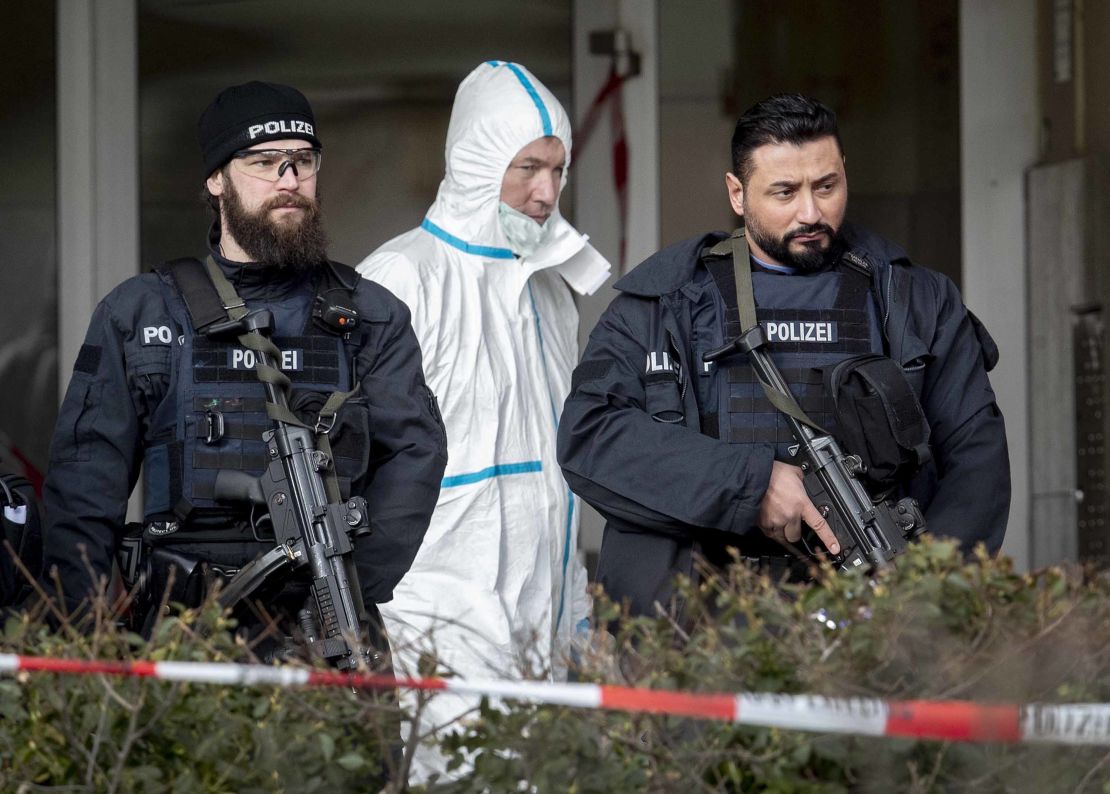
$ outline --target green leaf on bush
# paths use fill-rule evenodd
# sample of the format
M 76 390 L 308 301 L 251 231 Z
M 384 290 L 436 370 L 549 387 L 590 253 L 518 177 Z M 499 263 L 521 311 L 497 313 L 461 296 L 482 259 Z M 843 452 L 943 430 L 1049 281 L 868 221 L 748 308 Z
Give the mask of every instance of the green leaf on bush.
M 348 771 L 355 771 L 368 766 L 368 762 L 358 753 L 352 752 L 339 757 L 335 762 L 339 766 Z
M 323 759 L 330 762 L 335 752 L 335 741 L 329 733 L 323 731 L 317 734 L 319 739 Z

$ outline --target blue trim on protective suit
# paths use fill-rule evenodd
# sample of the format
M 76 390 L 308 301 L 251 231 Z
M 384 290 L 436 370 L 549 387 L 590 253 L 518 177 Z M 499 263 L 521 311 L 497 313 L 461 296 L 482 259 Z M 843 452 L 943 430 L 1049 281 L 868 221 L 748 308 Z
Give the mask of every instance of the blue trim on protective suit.
M 495 465 L 476 472 L 444 477 L 441 482 L 441 488 L 447 488 L 470 484 L 497 477 L 527 473 L 533 473 L 542 471 L 542 462 L 537 460 L 518 463 Z
M 421 223 L 421 228 L 455 248 L 469 254 L 496 259 L 514 259 L 515 255 L 508 249 L 474 245 L 466 242 L 450 234 L 426 218 Z
M 539 113 L 545 137 L 553 135 L 553 129 L 550 116 L 543 102 L 531 81 L 526 76 L 516 64 L 508 62 L 494 61 L 486 62 L 494 67 L 506 66 L 516 77 L 530 96 Z
M 574 509 L 574 493 L 567 487 L 568 507 L 567 518 L 564 533 L 564 548 L 562 564 L 562 577 L 559 604 L 555 626 L 556 633 L 560 626 L 565 604 L 565 593 L 567 581 L 567 570 L 569 562 L 570 535 L 572 529 Z M 559 424 L 554 398 L 551 392 L 550 377 L 546 361 L 545 348 L 540 320 L 540 316 L 530 280 L 527 284 L 529 297 L 535 319 L 535 326 L 539 343 L 541 357 L 554 425 L 557 433 Z

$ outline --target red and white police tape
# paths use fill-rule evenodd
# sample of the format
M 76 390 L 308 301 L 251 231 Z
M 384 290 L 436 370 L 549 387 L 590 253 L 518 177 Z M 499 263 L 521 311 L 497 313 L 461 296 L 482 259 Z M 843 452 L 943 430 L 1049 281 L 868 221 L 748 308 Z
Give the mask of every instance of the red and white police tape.
M 504 698 L 543 704 L 657 714 L 735 722 L 740 724 L 818 732 L 976 742 L 1028 742 L 1110 746 L 1110 703 L 1067 704 L 993 705 L 961 701 L 901 701 L 861 698 L 833 698 L 811 695 L 690 693 L 579 683 L 560 683 L 479 679 L 411 678 L 229 663 L 124 661 L 63 659 L 0 654 L 0 673 L 33 672 L 144 677 L 166 681 L 226 685 L 294 687 L 350 687 L 368 689 L 406 688 Z

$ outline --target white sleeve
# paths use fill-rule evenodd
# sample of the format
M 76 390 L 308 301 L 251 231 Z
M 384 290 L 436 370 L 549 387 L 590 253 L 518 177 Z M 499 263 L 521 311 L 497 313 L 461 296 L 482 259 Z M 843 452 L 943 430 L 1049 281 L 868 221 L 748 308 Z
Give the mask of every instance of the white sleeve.
M 589 591 L 589 583 L 587 571 L 582 561 L 582 553 L 576 543 L 575 552 L 570 561 L 571 570 L 569 579 L 571 591 L 569 600 L 572 635 L 588 629 L 592 613 L 592 598 Z M 575 522 L 575 532 L 580 531 L 580 520 Z M 575 497 L 579 510 L 582 503 Z
M 407 305 L 410 311 L 411 323 L 420 345 L 425 365 L 434 353 L 428 346 L 434 343 L 435 335 L 430 328 L 428 298 L 425 286 L 422 282 L 418 265 L 403 253 L 379 250 L 371 254 L 355 268 L 363 277 L 382 286 Z

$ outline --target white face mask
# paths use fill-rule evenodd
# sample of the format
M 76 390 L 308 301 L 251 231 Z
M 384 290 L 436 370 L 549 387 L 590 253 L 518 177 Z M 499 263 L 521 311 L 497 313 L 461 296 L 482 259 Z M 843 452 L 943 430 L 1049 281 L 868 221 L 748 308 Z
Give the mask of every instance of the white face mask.
M 503 202 L 499 202 L 498 210 L 499 220 L 502 230 L 508 239 L 515 254 L 525 258 L 532 256 L 545 242 L 552 228 L 552 215 L 541 225 L 532 218 L 514 209 Z

